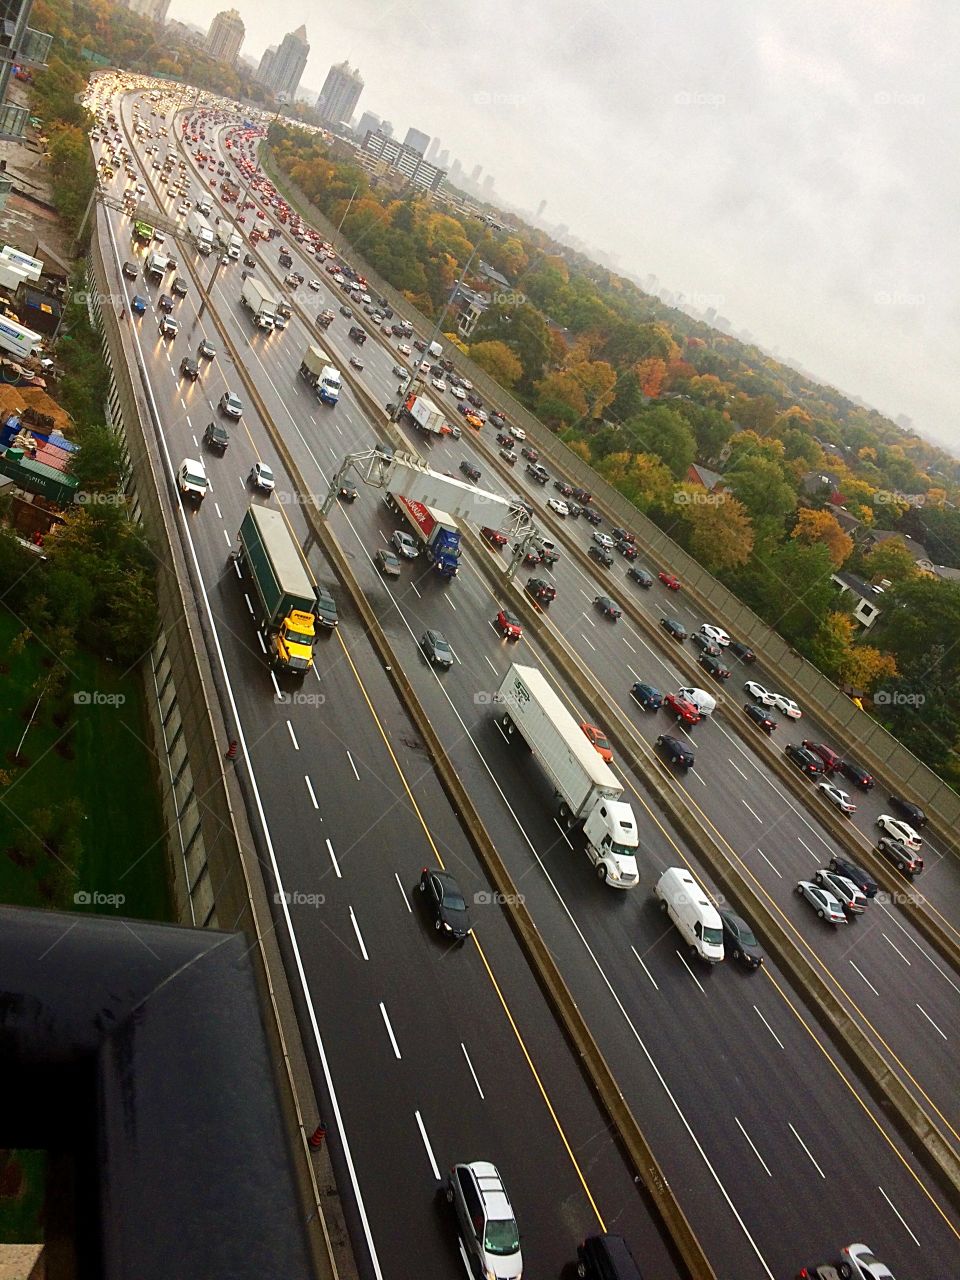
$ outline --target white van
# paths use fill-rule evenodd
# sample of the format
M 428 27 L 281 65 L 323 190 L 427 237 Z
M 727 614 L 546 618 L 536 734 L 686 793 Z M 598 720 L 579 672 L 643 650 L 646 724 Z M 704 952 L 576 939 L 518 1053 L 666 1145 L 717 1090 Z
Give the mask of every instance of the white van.
M 711 715 L 717 707 L 717 699 L 706 690 L 690 687 L 681 687 L 677 692 L 693 703 L 704 717 Z
M 710 963 L 718 963 L 724 959 L 722 922 L 716 908 L 686 868 L 675 868 L 665 870 L 656 884 L 655 891 L 661 905 L 690 947 L 691 953 Z

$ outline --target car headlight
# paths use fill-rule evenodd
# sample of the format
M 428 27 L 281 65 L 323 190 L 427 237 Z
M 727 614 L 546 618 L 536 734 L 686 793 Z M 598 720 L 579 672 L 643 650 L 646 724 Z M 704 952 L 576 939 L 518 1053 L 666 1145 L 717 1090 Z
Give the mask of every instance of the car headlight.
M 443 924 L 443 929 L 448 932 L 452 932 L 452 926 L 448 922 L 444 921 Z

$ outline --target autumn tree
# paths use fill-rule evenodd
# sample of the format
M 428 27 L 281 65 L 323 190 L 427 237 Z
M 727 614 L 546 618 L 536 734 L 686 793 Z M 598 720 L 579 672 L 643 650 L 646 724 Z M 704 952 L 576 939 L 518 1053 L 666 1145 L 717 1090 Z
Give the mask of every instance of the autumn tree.
M 536 413 L 548 426 L 557 427 L 561 425 L 570 426 L 585 419 L 588 415 L 588 403 L 582 387 L 578 381 L 565 371 L 550 374 L 537 385 Z
M 472 359 L 502 386 L 509 389 L 513 387 L 522 374 L 522 365 L 515 353 L 503 342 L 489 340 L 484 342 L 473 344 L 469 347 L 469 354 Z
M 660 396 L 667 373 L 667 364 L 661 357 L 649 357 L 638 362 L 635 367 L 636 374 L 642 394 L 648 398 L 655 399 Z
M 619 452 L 609 454 L 597 464 L 597 469 L 602 476 L 640 509 L 646 511 L 653 504 L 664 505 L 669 501 L 673 486 L 673 481 L 670 472 L 658 458 L 642 453 Z
M 912 554 L 904 543 L 892 538 L 877 544 L 863 559 L 863 569 L 866 576 L 872 581 L 888 580 L 895 585 L 900 585 L 918 577 L 918 571 Z
M 696 486 L 682 485 L 674 495 L 679 511 L 689 530 L 688 546 L 691 553 L 705 568 L 712 572 L 737 568 L 747 562 L 753 548 L 754 537 L 750 519 L 742 503 L 729 494 L 708 494 Z
M 791 535 L 794 539 L 808 544 L 821 543 L 828 548 L 834 568 L 840 568 L 853 552 L 853 541 L 840 525 L 835 516 L 828 512 L 802 507 L 797 512 L 798 519 Z

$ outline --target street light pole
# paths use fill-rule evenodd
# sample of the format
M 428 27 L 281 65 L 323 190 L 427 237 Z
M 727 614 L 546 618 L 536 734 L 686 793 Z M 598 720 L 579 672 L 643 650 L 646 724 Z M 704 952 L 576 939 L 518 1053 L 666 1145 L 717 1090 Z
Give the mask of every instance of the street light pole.
M 461 286 L 479 248 L 479 244 L 474 246 L 463 268 L 457 281 L 435 323 L 433 330 L 426 344 L 425 356 L 441 331 L 447 313 Z M 416 372 L 411 371 L 411 377 L 402 394 L 398 391 L 397 402 L 391 414 L 390 420 L 395 423 L 399 418 L 404 399 L 410 394 L 422 379 L 419 371 L 420 361 L 417 361 Z

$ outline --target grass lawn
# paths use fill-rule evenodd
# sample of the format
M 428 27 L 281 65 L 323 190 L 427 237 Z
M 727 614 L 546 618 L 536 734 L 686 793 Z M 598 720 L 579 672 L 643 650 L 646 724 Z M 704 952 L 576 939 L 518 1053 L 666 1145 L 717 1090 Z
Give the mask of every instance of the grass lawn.
M 76 652 L 66 661 L 71 673 L 63 691 L 41 696 L 37 714 L 28 726 L 41 683 L 50 675 L 45 648 L 33 639 L 18 653 L 15 641 L 22 627 L 7 615 L 0 620 L 0 896 L 8 904 L 110 913 L 155 920 L 171 919 L 160 803 L 156 790 L 154 761 L 147 745 L 147 721 L 138 677 L 122 677 L 115 667 L 86 652 Z M 89 893 L 89 904 L 74 896 Z

